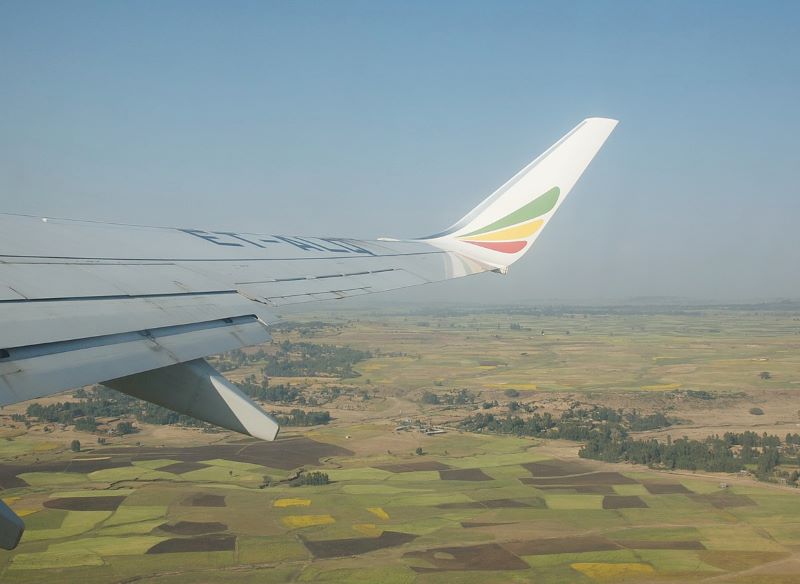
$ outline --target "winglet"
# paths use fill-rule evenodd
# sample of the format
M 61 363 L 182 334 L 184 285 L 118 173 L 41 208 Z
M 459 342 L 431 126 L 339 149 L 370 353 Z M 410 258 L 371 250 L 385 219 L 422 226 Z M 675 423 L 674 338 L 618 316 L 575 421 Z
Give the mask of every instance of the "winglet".
M 589 118 L 583 121 L 540 156 L 524 168 L 455 224 L 441 233 L 424 239 L 430 243 L 488 268 L 503 272 L 529 249 L 616 126 L 617 120 L 602 118 Z

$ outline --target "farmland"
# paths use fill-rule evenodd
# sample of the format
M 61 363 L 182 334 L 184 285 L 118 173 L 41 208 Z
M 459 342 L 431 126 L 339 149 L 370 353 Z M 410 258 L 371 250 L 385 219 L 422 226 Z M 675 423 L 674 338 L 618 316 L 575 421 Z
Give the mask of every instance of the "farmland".
M 28 528 L 19 549 L 0 555 L 0 579 L 4 582 L 188 582 L 588 582 L 794 582 L 800 567 L 800 492 L 786 485 L 759 482 L 746 473 L 667 472 L 634 465 L 578 459 L 578 442 L 461 431 L 456 423 L 478 411 L 506 416 L 511 400 L 536 412 L 561 413 L 581 403 L 648 412 L 665 412 L 676 424 L 637 433 L 641 437 L 702 437 L 726 431 L 798 432 L 800 402 L 800 320 L 789 310 L 712 309 L 620 312 L 576 309 L 567 311 L 401 312 L 378 317 L 364 311 L 335 316 L 319 313 L 277 332 L 275 340 L 350 347 L 370 354 L 340 376 L 300 370 L 285 361 L 271 372 L 304 374 L 293 377 L 268 376 L 270 385 L 287 384 L 331 412 L 330 424 L 284 430 L 276 443 L 260 443 L 231 433 L 140 423 L 136 435 L 108 435 L 103 443 L 69 425 L 19 422 L 27 404 L 5 408 L 0 431 L 0 496 L 25 519 Z M 227 374 L 233 380 L 263 380 L 264 366 L 257 359 L 242 358 Z M 300 469 L 327 473 L 329 485 L 291 486 Z M 264 403 L 268 410 L 287 413 L 293 405 Z M 68 451 L 75 438 L 84 445 L 80 452 Z M 426 391 L 440 397 L 434 404 L 422 399 Z M 266 364 L 273 345 L 263 349 Z

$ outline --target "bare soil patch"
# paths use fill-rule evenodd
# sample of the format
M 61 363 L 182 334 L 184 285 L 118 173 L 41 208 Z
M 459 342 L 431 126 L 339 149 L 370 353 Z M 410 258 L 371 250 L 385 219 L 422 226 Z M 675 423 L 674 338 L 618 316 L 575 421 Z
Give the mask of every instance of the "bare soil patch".
M 225 496 L 205 493 L 196 493 L 183 500 L 182 504 L 185 506 L 204 507 L 226 507 Z
M 486 475 L 481 469 L 475 468 L 469 469 L 461 469 L 439 470 L 440 480 L 481 481 L 489 481 L 493 480 L 490 476 Z
M 549 460 L 522 464 L 521 466 L 530 472 L 533 477 L 558 477 L 589 473 L 594 470 L 591 465 L 577 461 Z
M 301 541 L 315 558 L 330 558 L 359 555 L 386 548 L 398 546 L 413 541 L 417 536 L 413 534 L 385 531 L 377 538 L 355 538 L 313 541 L 300 537 Z
M 648 482 L 647 482 L 642 483 L 650 494 L 658 495 L 659 494 L 691 494 L 692 492 L 683 485 L 679 483 Z
M 625 476 L 617 472 L 604 471 L 575 476 L 539 478 L 533 477 L 524 477 L 519 480 L 524 484 L 535 486 L 559 485 L 569 487 L 576 487 L 587 485 L 609 485 L 638 484 L 635 480 Z
M 500 545 L 492 543 L 471 546 L 434 548 L 422 551 L 415 551 L 404 554 L 403 558 L 416 558 L 424 560 L 432 564 L 434 568 L 422 567 L 412 567 L 413 571 L 420 572 L 449 571 L 456 570 L 521 570 L 529 568 L 528 564 L 516 555 Z
M 513 553 L 520 555 L 545 555 L 563 553 L 577 553 L 599 551 L 607 551 L 621 549 L 618 544 L 605 538 L 596 536 L 551 538 L 504 543 L 504 547 Z
M 437 461 L 430 460 L 428 461 L 424 461 L 394 464 L 390 465 L 385 465 L 374 467 L 380 470 L 383 470 L 394 473 L 401 473 L 421 471 L 441 471 L 449 469 L 451 468 L 449 466 Z
M 235 551 L 236 537 L 232 535 L 227 535 L 214 534 L 190 538 L 173 538 L 162 541 L 147 550 L 146 554 L 151 554 L 196 552 Z
M 707 494 L 694 494 L 690 497 L 696 501 L 710 504 L 718 508 L 726 508 L 750 506 L 757 506 L 756 502 L 747 496 L 728 492 L 719 492 Z
M 202 522 L 180 521 L 174 524 L 168 524 L 166 523 L 156 528 L 162 531 L 178 535 L 202 535 L 226 531 L 229 527 L 225 524 L 217 522 Z
M 614 509 L 637 508 L 648 508 L 648 506 L 640 497 L 636 496 L 606 495 L 603 500 L 603 509 Z
M 620 546 L 631 549 L 640 549 L 645 550 L 649 549 L 656 550 L 705 550 L 706 548 L 702 542 L 695 540 L 673 541 L 637 540 L 621 540 L 617 542 Z
M 44 500 L 43 506 L 47 508 L 75 511 L 112 511 L 116 510 L 126 497 L 122 496 L 101 496 L 97 497 L 68 497 Z
M 173 463 L 156 469 L 156 470 L 176 474 L 181 474 L 205 468 L 208 468 L 208 465 L 196 462 L 181 462 L 177 463 Z

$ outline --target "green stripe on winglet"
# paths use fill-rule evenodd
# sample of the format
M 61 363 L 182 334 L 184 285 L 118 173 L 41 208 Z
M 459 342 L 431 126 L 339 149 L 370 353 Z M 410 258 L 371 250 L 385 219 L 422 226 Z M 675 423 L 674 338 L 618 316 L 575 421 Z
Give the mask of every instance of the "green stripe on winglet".
M 557 203 L 560 193 L 559 187 L 553 187 L 553 188 L 519 209 L 487 226 L 472 232 L 458 237 L 465 237 L 479 235 L 528 221 L 540 216 L 552 210 Z

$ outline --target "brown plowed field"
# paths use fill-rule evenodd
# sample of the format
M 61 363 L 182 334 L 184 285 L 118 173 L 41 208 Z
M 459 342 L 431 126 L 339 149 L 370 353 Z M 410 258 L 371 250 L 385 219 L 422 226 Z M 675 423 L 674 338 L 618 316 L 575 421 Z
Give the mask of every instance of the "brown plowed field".
M 210 465 L 194 462 L 179 462 L 177 463 L 173 463 L 156 469 L 156 470 L 176 474 L 181 474 L 206 468 Z
M 98 497 L 69 497 L 50 499 L 44 501 L 43 506 L 47 508 L 75 511 L 112 511 L 116 510 L 126 497 L 122 496 L 100 496 Z
M 547 477 L 560 477 L 572 475 L 585 474 L 593 471 L 594 469 L 591 465 L 577 461 L 548 460 L 539 462 L 525 463 L 520 465 L 530 472 L 532 476 L 544 478 Z
M 377 550 L 401 545 L 413 541 L 417 536 L 413 534 L 385 531 L 377 538 L 355 538 L 328 540 L 312 541 L 301 538 L 304 545 L 315 558 L 329 558 L 349 556 L 364 554 Z
M 543 555 L 565 553 L 578 553 L 621 549 L 618 544 L 603 537 L 590 536 L 578 537 L 551 538 L 504 543 L 504 547 L 513 553 L 520 555 Z
M 207 535 L 190 538 L 173 538 L 160 542 L 147 550 L 147 554 L 199 552 L 234 551 L 236 544 L 236 537 L 232 535 Z
M 224 496 L 220 495 L 201 493 L 197 493 L 185 499 L 182 504 L 186 506 L 207 507 L 225 507 L 226 505 Z
M 603 500 L 603 509 L 614 509 L 637 508 L 647 508 L 648 506 L 639 496 L 628 496 L 612 495 L 610 496 L 605 496 Z
M 486 475 L 481 469 L 475 468 L 469 469 L 461 469 L 439 470 L 440 480 L 478 481 L 489 481 L 493 480 L 490 476 Z

